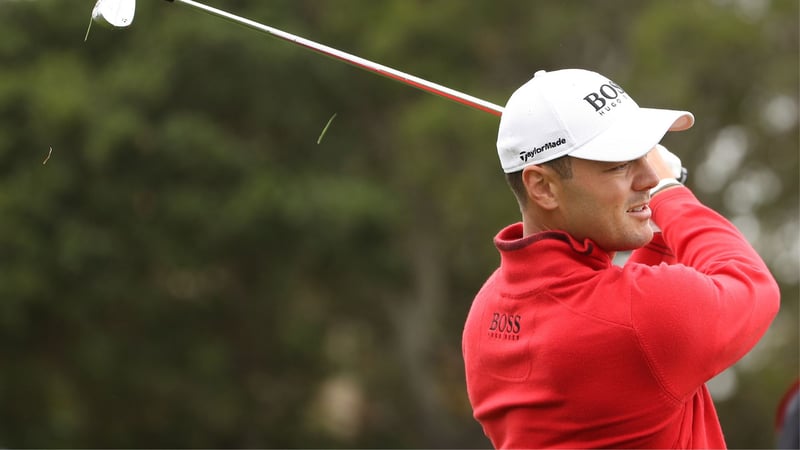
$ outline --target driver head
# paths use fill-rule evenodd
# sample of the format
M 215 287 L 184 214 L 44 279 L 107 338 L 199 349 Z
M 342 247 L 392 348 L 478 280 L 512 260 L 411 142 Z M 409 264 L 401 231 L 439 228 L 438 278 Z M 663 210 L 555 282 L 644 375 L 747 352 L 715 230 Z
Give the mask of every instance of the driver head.
M 133 21 L 135 10 L 135 0 L 98 0 L 92 12 L 92 20 L 100 24 L 114 28 L 123 28 L 129 26 Z

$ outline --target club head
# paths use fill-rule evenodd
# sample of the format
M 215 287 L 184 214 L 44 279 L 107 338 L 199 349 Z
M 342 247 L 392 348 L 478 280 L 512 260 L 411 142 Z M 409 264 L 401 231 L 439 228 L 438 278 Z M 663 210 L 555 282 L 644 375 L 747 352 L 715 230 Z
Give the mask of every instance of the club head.
M 130 26 L 133 21 L 135 10 L 135 0 L 98 0 L 92 12 L 92 21 L 108 27 L 117 28 L 122 28 Z

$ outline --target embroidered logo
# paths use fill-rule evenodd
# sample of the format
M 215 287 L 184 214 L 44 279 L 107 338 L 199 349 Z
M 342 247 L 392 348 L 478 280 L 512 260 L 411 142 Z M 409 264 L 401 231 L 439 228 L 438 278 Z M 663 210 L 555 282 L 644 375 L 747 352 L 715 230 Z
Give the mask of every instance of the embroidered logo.
M 599 115 L 603 115 L 620 104 L 628 97 L 626 93 L 620 86 L 613 82 L 609 81 L 608 84 L 604 84 L 599 87 L 598 92 L 592 92 L 582 98 L 590 104 Z
M 525 162 L 539 154 L 547 150 L 554 149 L 562 145 L 566 144 L 566 140 L 564 138 L 560 138 L 555 141 L 546 143 L 541 146 L 532 148 L 533 149 L 520 152 L 519 156 L 522 161 Z
M 522 316 L 495 312 L 492 317 L 488 331 L 489 336 L 496 339 L 509 340 L 518 341 L 521 330 Z

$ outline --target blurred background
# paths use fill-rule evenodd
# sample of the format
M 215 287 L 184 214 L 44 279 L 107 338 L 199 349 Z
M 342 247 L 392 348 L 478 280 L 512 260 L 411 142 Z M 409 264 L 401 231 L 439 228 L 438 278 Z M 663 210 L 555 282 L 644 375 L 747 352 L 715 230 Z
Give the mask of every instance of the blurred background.
M 505 184 L 494 147 L 498 119 L 196 11 L 162 1 L 139 0 L 134 25 L 122 31 L 94 27 L 83 42 L 95 0 L 0 0 L 0 446 L 8 448 L 123 447 L 196 448 L 280 447 L 299 448 L 485 448 L 490 446 L 472 416 L 465 389 L 460 344 L 463 323 L 474 294 L 499 261 L 491 239 L 506 224 L 520 220 L 516 202 Z M 701 199 L 734 222 L 766 260 L 782 288 L 782 310 L 764 339 L 744 360 L 709 382 L 730 448 L 768 448 L 775 445 L 774 420 L 780 398 L 798 376 L 798 297 L 800 234 L 798 223 L 798 2 L 794 0 L 581 1 L 339 0 L 207 0 L 208 4 L 500 104 L 537 70 L 579 67 L 599 71 L 623 86 L 643 106 L 688 109 L 698 117 L 694 129 L 664 139 L 690 170 L 689 185 Z

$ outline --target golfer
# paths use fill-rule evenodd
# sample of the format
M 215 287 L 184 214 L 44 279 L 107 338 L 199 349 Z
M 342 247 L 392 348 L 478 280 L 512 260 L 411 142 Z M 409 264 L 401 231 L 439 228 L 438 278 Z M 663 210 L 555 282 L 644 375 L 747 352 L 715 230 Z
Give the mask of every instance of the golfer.
M 734 226 L 697 200 L 691 191 L 676 180 L 681 162 L 665 149 L 654 150 L 666 132 L 691 128 L 695 117 L 684 111 L 640 108 L 624 89 L 599 73 L 570 69 L 538 73 L 511 96 L 500 121 L 497 146 L 501 164 L 521 209 L 522 221 L 502 229 L 493 240 L 500 254 L 500 265 L 476 295 L 465 323 L 462 342 L 468 394 L 475 415 L 495 448 L 726 448 L 725 440 L 706 382 L 739 360 L 762 337 L 779 309 L 779 289 L 763 261 Z M 612 263 L 615 252 L 634 250 L 623 267 Z

